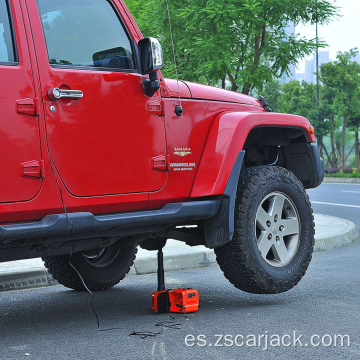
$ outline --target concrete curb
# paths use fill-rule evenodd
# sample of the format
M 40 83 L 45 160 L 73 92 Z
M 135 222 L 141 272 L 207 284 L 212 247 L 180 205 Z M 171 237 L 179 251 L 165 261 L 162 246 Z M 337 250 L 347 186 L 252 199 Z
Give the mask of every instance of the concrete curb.
M 216 264 L 216 257 L 214 251 L 201 246 L 192 248 L 187 252 L 167 251 L 164 247 L 164 267 L 165 271 L 173 271 L 207 267 L 211 266 Z M 139 275 L 157 272 L 157 256 L 156 252 L 150 252 L 151 255 L 144 258 L 142 257 L 137 259 L 134 264 L 134 268 L 136 275 Z
M 360 184 L 360 178 L 350 178 L 332 177 L 324 177 L 323 183 L 341 183 L 356 184 Z
M 12 262 L 0 264 L 0 292 L 5 291 L 41 287 L 54 285 L 58 284 L 45 269 L 40 259 L 33 259 L 19 261 L 20 265 L 14 266 Z M 350 221 L 330 216 L 315 214 L 316 231 L 314 251 L 321 251 L 333 249 L 353 243 L 359 238 L 359 232 L 355 225 Z M 204 246 L 193 247 L 189 247 L 177 241 L 169 240 L 167 245 L 164 249 L 164 267 L 166 271 L 171 271 L 182 270 L 206 267 L 216 265 L 216 258 L 213 250 L 205 248 Z M 139 275 L 157 272 L 157 263 L 156 252 L 149 252 L 139 248 L 138 256 L 129 274 Z
M 11 290 L 24 289 L 34 288 L 55 285 L 59 284 L 53 279 L 46 269 L 41 270 L 31 270 L 27 272 L 22 272 L 3 274 L 0 275 L 0 292 Z
M 339 218 L 334 217 L 326 215 L 316 215 L 315 222 L 316 225 L 316 218 L 322 217 L 327 219 L 326 223 L 330 222 L 332 224 L 336 227 L 337 231 L 332 231 L 332 234 L 328 236 L 321 236 L 317 237 L 316 234 L 318 227 L 321 231 L 321 224 L 325 222 L 320 222 L 319 226 L 315 226 L 315 241 L 314 252 L 321 251 L 330 250 L 338 248 L 352 243 L 359 239 L 360 235 L 358 230 L 354 223 L 350 221 L 344 219 L 340 219 L 342 224 L 336 224 L 339 220 Z

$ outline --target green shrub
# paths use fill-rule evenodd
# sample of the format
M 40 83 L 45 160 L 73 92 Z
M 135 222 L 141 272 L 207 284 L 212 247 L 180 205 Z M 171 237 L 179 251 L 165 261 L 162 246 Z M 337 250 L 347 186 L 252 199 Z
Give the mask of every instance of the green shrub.
M 359 169 L 355 168 L 353 168 L 351 173 L 345 173 L 340 170 L 339 172 L 335 173 L 325 173 L 325 177 L 333 177 L 350 178 L 360 178 L 360 174 Z

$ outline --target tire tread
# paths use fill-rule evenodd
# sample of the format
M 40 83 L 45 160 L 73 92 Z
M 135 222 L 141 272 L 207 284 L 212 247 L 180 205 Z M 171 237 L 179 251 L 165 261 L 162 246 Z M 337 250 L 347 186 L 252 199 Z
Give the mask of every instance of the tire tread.
M 311 260 L 314 246 L 314 217 L 309 198 L 301 182 L 297 179 L 293 173 L 283 168 L 277 167 L 262 166 L 244 169 L 241 173 L 239 179 L 236 197 L 235 214 L 235 229 L 232 241 L 222 246 L 215 249 L 217 261 L 226 278 L 237 288 L 250 293 L 259 294 L 269 294 L 285 292 L 296 286 L 301 279 L 305 274 Z M 254 205 L 254 201 L 256 196 L 269 181 L 278 181 L 287 183 L 296 186 L 306 204 L 312 222 L 310 231 L 312 236 L 309 236 L 311 250 L 307 253 L 300 269 L 286 280 L 277 279 L 271 276 L 260 266 L 252 249 L 252 237 L 249 231 L 249 225 L 252 220 L 250 210 Z
M 70 264 L 70 254 L 62 255 L 43 257 L 44 264 L 48 271 L 52 276 L 58 283 L 68 288 L 76 290 L 86 290 L 78 274 Z M 97 281 L 87 278 L 85 274 L 81 274 L 82 277 L 87 287 L 92 291 L 99 291 L 108 289 L 114 286 L 124 279 L 126 275 L 129 271 L 135 260 L 137 252 L 137 248 L 135 247 L 134 251 L 124 271 L 114 277 L 110 280 L 102 281 Z

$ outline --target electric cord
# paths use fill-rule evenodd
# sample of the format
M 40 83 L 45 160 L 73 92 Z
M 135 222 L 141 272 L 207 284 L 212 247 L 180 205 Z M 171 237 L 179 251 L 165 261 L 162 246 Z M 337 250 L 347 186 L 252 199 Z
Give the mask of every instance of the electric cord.
M 173 329 L 180 329 L 182 328 L 182 324 L 178 322 L 179 323 L 175 323 L 176 317 L 169 315 L 167 321 L 165 321 L 155 324 L 155 326 L 160 326 Z
M 65 204 L 62 191 L 57 175 L 55 171 L 55 165 L 53 161 L 51 156 L 50 155 L 51 168 L 54 176 L 56 180 L 57 185 L 59 189 L 62 203 L 66 216 L 71 225 L 71 239 L 72 249 L 69 258 L 69 265 L 72 267 L 79 277 L 84 287 L 91 296 L 91 307 L 96 319 L 98 331 L 106 331 L 120 329 L 124 329 L 119 327 L 102 329 L 100 327 L 100 323 L 99 318 L 94 306 L 94 296 L 93 292 L 89 289 L 80 273 L 72 263 L 71 260 L 73 252 L 73 224 L 68 214 Z
M 99 317 L 95 309 L 94 302 L 94 296 L 93 292 L 89 289 L 80 273 L 71 261 L 73 253 L 73 224 L 68 214 L 65 204 L 62 191 L 57 175 L 55 171 L 55 166 L 50 155 L 51 168 L 54 176 L 56 180 L 57 185 L 59 189 L 62 203 L 66 216 L 71 225 L 71 239 L 72 249 L 69 258 L 69 265 L 72 267 L 79 277 L 83 285 L 86 290 L 91 296 L 91 301 L 90 303 L 92 311 L 95 315 L 97 326 L 98 331 L 101 332 L 126 329 L 129 330 L 129 327 L 118 327 L 101 329 Z M 154 326 L 162 327 L 159 332 L 145 331 L 136 331 L 132 329 L 129 336 L 138 336 L 143 339 L 150 337 L 154 337 L 163 334 L 163 328 L 176 329 L 181 329 L 183 325 L 179 322 L 175 322 L 176 317 L 168 314 L 168 320 L 157 323 Z M 186 313 L 182 316 L 187 319 Z
M 94 296 L 93 292 L 89 289 L 80 273 L 76 268 L 71 262 L 72 252 L 71 253 L 69 259 L 69 263 L 71 267 L 72 267 L 79 277 L 83 285 L 86 290 L 91 296 L 91 303 L 90 301 L 92 312 L 94 313 L 96 320 L 97 324 L 97 328 L 99 332 L 102 332 L 116 330 L 120 330 L 124 329 L 133 331 L 134 333 L 134 330 L 129 328 L 130 327 L 122 327 L 106 328 L 102 329 L 100 326 L 100 322 L 99 317 L 95 309 L 94 302 Z
M 79 277 L 84 287 L 91 296 L 91 307 L 94 314 L 96 318 L 98 330 L 101 331 L 100 329 L 100 325 L 99 318 L 95 310 L 94 305 L 94 295 L 92 291 L 88 288 L 83 278 L 79 272 L 76 268 L 71 262 L 72 252 L 70 254 L 69 261 L 69 265 L 72 267 Z
M 171 23 L 169 5 L 168 0 L 166 0 L 168 17 L 169 22 L 169 26 L 171 38 L 173 54 L 174 64 L 176 76 L 178 92 L 180 107 L 182 110 L 181 98 L 180 94 L 179 85 L 178 75 L 176 59 L 174 43 L 173 36 L 172 28 Z
M 67 218 L 71 225 L 71 240 L 72 238 L 73 224 L 68 214 L 65 204 L 61 187 L 56 174 L 55 169 L 55 165 L 52 158 L 50 154 L 49 155 L 50 159 L 51 169 L 56 181 L 58 187 L 60 192 L 60 195 L 63 207 L 65 213 Z
M 143 339 L 147 338 L 148 337 L 154 337 L 163 333 L 163 329 L 162 328 L 159 332 L 143 331 L 138 331 L 140 332 L 133 331 L 133 332 L 128 335 L 130 336 L 138 336 Z
M 155 336 L 163 334 L 163 328 L 176 329 L 182 329 L 182 325 L 181 322 L 175 322 L 177 318 L 176 316 L 168 315 L 168 320 L 161 322 L 155 324 L 154 326 L 160 326 L 162 327 L 160 331 L 159 332 L 145 331 L 134 331 L 128 335 L 131 336 L 138 336 L 143 339 L 144 339 L 148 337 L 155 337 Z M 186 319 L 188 319 L 185 313 L 183 316 Z

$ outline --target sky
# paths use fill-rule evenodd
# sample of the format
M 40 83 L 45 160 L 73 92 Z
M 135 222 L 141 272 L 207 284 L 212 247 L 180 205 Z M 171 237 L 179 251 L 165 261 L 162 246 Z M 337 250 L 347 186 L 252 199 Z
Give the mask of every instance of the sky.
M 329 50 L 331 60 L 336 60 L 336 55 L 337 51 L 347 51 L 354 47 L 358 47 L 360 51 L 360 0 L 334 0 L 335 5 L 339 7 L 339 13 L 343 16 L 332 21 L 327 25 L 323 26 L 319 26 L 318 30 L 319 32 L 319 38 L 327 43 L 329 47 L 320 50 Z M 316 31 L 315 26 L 299 24 L 296 28 L 295 32 L 310 39 L 316 37 Z M 305 62 L 303 61 L 299 63 L 297 72 L 305 72 Z M 313 58 L 311 56 L 307 58 Z

